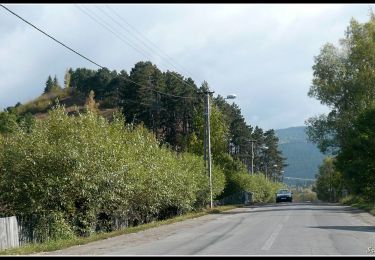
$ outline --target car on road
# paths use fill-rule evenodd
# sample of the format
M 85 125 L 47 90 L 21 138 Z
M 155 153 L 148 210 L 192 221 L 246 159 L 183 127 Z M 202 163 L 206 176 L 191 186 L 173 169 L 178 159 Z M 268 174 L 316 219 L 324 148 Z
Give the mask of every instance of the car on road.
M 286 189 L 280 189 L 276 194 L 276 203 L 281 202 L 291 202 L 293 201 L 292 194 L 293 194 L 290 190 Z

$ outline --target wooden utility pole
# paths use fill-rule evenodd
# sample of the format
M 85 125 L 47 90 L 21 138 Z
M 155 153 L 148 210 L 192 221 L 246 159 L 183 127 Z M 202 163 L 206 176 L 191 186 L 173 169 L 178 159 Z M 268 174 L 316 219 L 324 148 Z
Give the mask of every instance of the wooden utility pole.
M 211 151 L 210 130 L 210 94 L 212 94 L 215 92 L 205 91 L 204 92 L 200 92 L 200 93 L 205 95 L 205 109 L 204 116 L 205 120 L 204 139 L 204 155 L 205 167 L 207 167 L 209 177 L 210 195 L 210 207 L 213 208 L 213 202 L 212 181 L 212 166 Z
M 253 145 L 255 141 L 254 139 L 249 139 L 249 140 L 251 143 L 251 173 L 253 176 L 254 172 L 254 152 Z

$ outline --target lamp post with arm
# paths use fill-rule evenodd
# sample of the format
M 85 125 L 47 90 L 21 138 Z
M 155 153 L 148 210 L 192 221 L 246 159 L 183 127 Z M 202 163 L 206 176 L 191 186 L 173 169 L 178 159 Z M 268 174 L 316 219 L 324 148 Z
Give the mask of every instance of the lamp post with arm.
M 206 107 L 205 112 L 205 138 L 204 147 L 205 155 L 204 157 L 206 161 L 207 159 L 207 165 L 209 177 L 210 195 L 210 208 L 213 208 L 213 198 L 212 181 L 211 152 L 210 128 L 210 94 L 212 94 L 215 92 L 206 91 L 202 93 L 205 94 L 205 103 Z M 229 95 L 224 99 L 235 99 L 236 95 L 233 94 Z M 207 152 L 207 157 L 206 155 Z
M 272 175 L 272 177 L 274 183 L 276 179 L 276 175 L 274 169 L 272 172 L 273 177 Z M 278 165 L 276 164 L 274 164 L 273 167 L 275 169 L 275 171 Z
M 263 162 L 265 167 L 265 176 L 267 180 L 267 163 L 265 162 Z M 268 146 L 262 145 L 264 146 L 259 147 L 264 151 L 265 151 L 269 149 Z
M 248 139 L 249 142 L 251 142 L 251 173 L 253 176 L 254 172 L 254 152 L 253 145 L 255 141 L 254 139 Z
M 284 170 L 282 170 L 281 172 L 280 170 L 281 176 L 281 181 L 283 184 L 284 180 Z

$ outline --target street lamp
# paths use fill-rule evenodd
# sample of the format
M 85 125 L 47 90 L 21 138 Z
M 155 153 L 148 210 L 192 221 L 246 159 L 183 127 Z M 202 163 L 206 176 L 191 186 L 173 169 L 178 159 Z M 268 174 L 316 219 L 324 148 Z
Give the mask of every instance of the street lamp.
M 284 179 L 284 170 L 280 171 L 280 172 L 282 176 L 282 183 Z
M 274 174 L 273 179 L 274 183 L 275 182 L 276 176 Z M 273 166 L 274 168 L 278 168 L 276 167 L 279 165 L 275 164 Z M 272 173 L 273 173 L 273 172 L 272 171 Z
M 204 156 L 208 159 L 208 171 L 209 175 L 210 195 L 210 207 L 212 210 L 213 206 L 213 200 L 212 183 L 212 179 L 211 158 L 211 152 L 210 131 L 210 101 L 209 103 L 210 98 L 209 98 L 211 93 L 212 94 L 215 92 L 204 91 L 206 92 L 202 92 L 205 94 L 206 106 L 205 116 L 206 136 L 205 140 L 207 140 L 207 149 L 208 157 Z M 237 95 L 232 94 L 230 95 L 223 99 L 235 99 Z M 204 145 L 205 155 L 206 153 L 206 143 L 205 141 Z
M 253 139 L 248 139 L 249 142 L 250 140 L 252 147 L 251 145 L 252 154 L 251 159 L 252 157 L 251 166 L 251 172 L 253 176 L 254 172 L 254 154 L 253 143 L 257 141 Z M 264 145 L 263 145 L 259 148 L 263 150 L 267 150 L 270 148 Z M 267 171 L 267 167 L 266 170 Z M 267 172 L 265 173 L 267 174 Z
M 260 148 L 263 150 L 267 150 L 270 148 L 268 146 L 262 145 Z M 267 165 L 268 164 L 264 163 L 265 167 L 265 174 L 267 180 Z
M 251 173 L 253 176 L 254 172 L 254 156 L 253 143 L 256 141 L 253 139 L 248 140 L 251 142 L 251 154 L 252 152 L 251 161 Z

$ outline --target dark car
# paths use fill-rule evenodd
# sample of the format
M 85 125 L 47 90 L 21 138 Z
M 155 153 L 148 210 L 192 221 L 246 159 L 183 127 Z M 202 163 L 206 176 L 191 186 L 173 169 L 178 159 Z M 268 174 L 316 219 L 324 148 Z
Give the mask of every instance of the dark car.
M 290 191 L 286 189 L 283 189 L 279 190 L 276 194 L 276 203 L 281 202 L 292 202 L 293 199 L 292 196 L 293 193 Z

